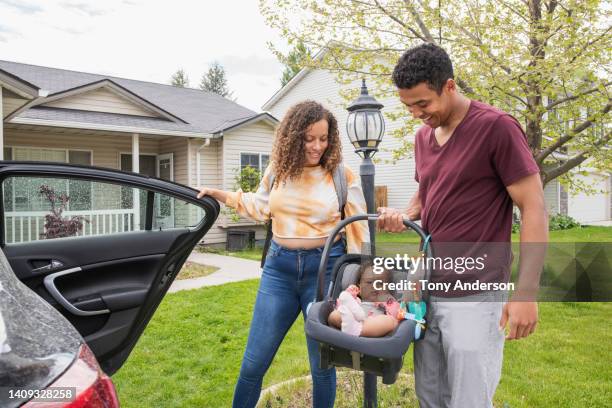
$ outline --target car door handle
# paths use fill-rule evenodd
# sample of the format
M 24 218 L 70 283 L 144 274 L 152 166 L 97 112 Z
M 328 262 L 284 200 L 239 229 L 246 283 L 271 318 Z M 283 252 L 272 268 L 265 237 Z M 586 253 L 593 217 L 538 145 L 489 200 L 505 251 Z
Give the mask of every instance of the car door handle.
M 60 268 L 64 266 L 65 265 L 61 262 L 57 260 L 50 260 L 48 264 L 41 267 L 36 268 L 31 271 L 34 273 L 38 273 L 51 271 Z
M 55 284 L 55 279 L 61 276 L 83 271 L 80 267 L 75 267 L 48 275 L 44 279 L 44 285 L 54 299 L 59 303 L 67 310 L 71 313 L 78 316 L 92 316 L 110 313 L 110 310 L 106 309 L 90 311 L 81 310 L 73 305 L 60 293 Z

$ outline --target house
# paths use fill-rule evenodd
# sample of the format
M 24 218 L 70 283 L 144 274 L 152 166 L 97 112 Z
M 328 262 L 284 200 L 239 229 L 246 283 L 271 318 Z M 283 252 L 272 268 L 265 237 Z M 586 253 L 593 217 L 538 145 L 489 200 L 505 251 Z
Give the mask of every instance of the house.
M 348 104 L 340 95 L 340 91 L 348 87 L 338 83 L 334 74 L 328 70 L 304 68 L 295 77 L 279 90 L 261 108 L 281 120 L 290 106 L 299 101 L 306 99 L 317 100 L 333 112 L 338 120 L 342 138 L 344 160 L 354 171 L 358 172 L 361 159 L 355 154 L 344 127 L 348 114 L 346 108 Z M 578 175 L 577 177 L 591 185 L 597 193 L 591 194 L 566 192 L 556 179 L 545 186 L 545 199 L 550 214 L 560 213 L 571 216 L 583 224 L 612 225 L 612 174 L 590 170 L 587 176 Z M 401 147 L 402 142 L 388 135 L 401 126 L 400 122 L 386 120 L 386 135 L 383 139 L 375 158 L 379 159 L 376 168 L 376 186 L 386 186 L 388 207 L 404 208 L 417 189 L 417 184 L 414 179 L 414 170 L 415 166 L 413 158 L 405 158 L 393 164 L 391 150 Z M 378 100 L 384 105 L 383 112 L 396 112 L 401 103 L 397 97 Z M 357 81 L 349 86 L 357 89 L 360 85 Z M 322 58 L 321 53 L 314 58 Z
M 108 76 L 5 61 L 0 61 L 0 112 L 3 119 L 0 129 L 0 154 L 4 160 L 39 160 L 98 166 L 129 171 L 170 180 L 193 187 L 204 186 L 234 190 L 236 175 L 240 168 L 248 165 L 261 169 L 268 163 L 276 120 L 271 114 L 255 112 L 218 95 L 200 90 Z M 13 206 L 7 230 L 7 242 L 23 241 L 23 223 L 44 216 L 36 211 L 35 198 L 14 188 L 5 192 L 4 202 Z M 243 220 L 236 222 L 221 215 L 205 239 L 206 244 L 225 243 L 227 227 L 254 227 L 253 223 Z M 79 210 L 95 212 L 98 222 L 113 225 L 109 212 L 94 205 L 92 195 L 88 192 Z M 130 228 L 140 228 L 138 213 L 133 202 L 114 217 L 128 216 Z M 172 208 L 165 221 L 171 223 L 181 212 Z M 94 234 L 96 229 L 90 226 L 89 233 Z M 33 239 L 41 232 L 38 226 Z M 129 228 L 117 224 L 112 228 Z M 76 212 L 69 208 L 65 215 Z M 264 230 L 258 226 L 260 237 Z

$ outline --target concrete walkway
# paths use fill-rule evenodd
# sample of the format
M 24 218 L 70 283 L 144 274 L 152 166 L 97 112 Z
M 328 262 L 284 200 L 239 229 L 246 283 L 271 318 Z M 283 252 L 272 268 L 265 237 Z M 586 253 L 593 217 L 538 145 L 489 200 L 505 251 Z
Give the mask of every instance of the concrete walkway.
M 260 262 L 251 260 L 209 253 L 202 253 L 194 251 L 189 257 L 188 261 L 220 268 L 215 272 L 206 276 L 198 278 L 181 280 L 175 280 L 172 284 L 169 290 L 170 294 L 181 290 L 194 289 L 206 286 L 212 286 L 251 279 L 260 278 L 261 276 Z

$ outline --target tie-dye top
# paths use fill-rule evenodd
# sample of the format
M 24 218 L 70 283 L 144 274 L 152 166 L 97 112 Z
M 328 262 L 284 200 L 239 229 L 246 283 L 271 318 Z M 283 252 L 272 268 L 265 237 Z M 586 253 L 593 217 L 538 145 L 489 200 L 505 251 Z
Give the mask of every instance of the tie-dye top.
M 297 179 L 279 183 L 270 191 L 269 180 L 270 182 L 271 165 L 266 169 L 257 192 L 246 193 L 240 191 L 227 193 L 226 205 L 235 209 L 238 214 L 259 221 L 273 220 L 272 228 L 274 236 L 281 238 L 327 238 L 332 230 L 341 220 L 338 198 L 333 181 L 332 174 L 320 166 L 304 167 L 302 173 Z M 366 204 L 359 181 L 351 169 L 345 166 L 345 173 L 347 180 L 347 200 L 344 211 L 346 217 L 366 213 Z M 362 243 L 369 243 L 368 221 L 360 221 L 349 224 L 346 228 L 348 253 L 362 253 Z

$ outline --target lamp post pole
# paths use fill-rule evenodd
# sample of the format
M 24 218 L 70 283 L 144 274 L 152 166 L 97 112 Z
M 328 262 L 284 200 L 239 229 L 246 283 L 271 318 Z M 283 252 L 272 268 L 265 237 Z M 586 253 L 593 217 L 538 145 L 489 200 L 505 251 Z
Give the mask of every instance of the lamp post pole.
M 360 166 L 360 176 L 368 214 L 376 213 L 375 202 L 375 167 L 371 157 L 378 151 L 378 145 L 381 141 L 384 134 L 384 119 L 380 111 L 383 106 L 373 97 L 368 94 L 365 79 L 363 79 L 360 96 L 347 107 L 349 114 L 347 121 L 347 132 L 356 153 L 362 157 L 362 162 Z M 375 374 L 364 371 L 364 408 L 377 408 L 377 378 Z M 375 256 L 375 243 L 376 221 L 368 221 L 370 237 L 369 255 Z

